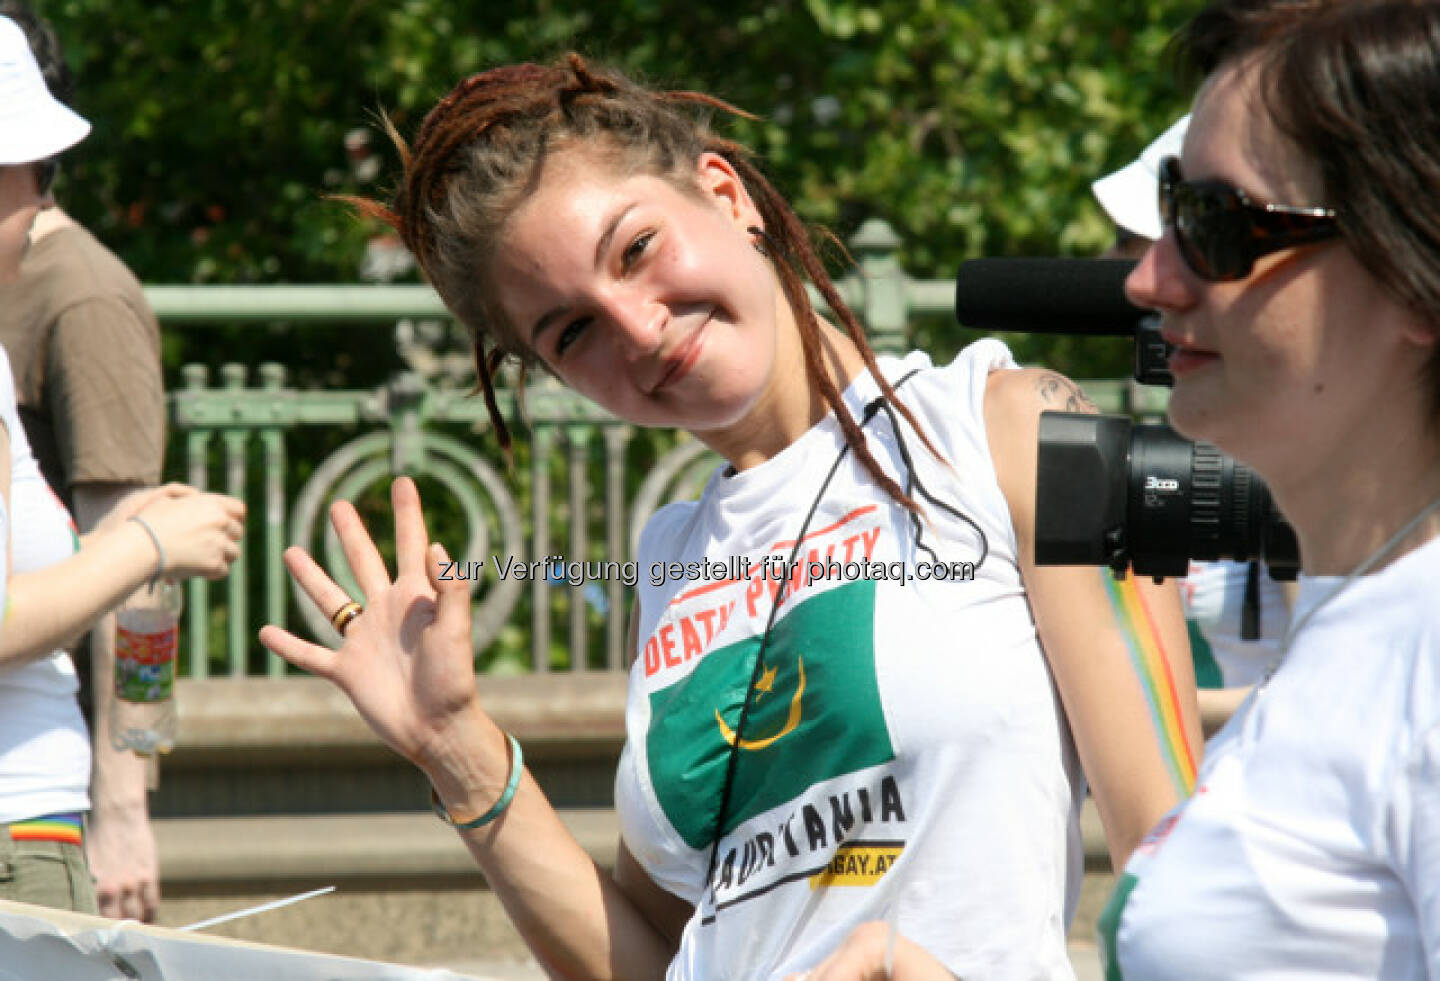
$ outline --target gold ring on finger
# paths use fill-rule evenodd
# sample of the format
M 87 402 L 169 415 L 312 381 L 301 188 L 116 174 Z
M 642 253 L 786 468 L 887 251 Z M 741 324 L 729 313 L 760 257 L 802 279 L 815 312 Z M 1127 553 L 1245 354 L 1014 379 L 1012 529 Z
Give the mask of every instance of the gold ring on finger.
M 362 605 L 352 600 L 345 603 L 331 615 L 330 620 L 335 630 L 343 637 L 349 624 L 363 612 Z

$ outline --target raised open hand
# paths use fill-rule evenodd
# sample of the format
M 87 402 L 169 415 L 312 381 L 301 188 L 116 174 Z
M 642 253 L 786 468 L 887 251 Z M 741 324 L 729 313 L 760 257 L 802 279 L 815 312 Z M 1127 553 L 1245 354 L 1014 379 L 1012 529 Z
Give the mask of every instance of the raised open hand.
M 394 580 L 352 505 L 344 501 L 333 504 L 330 516 L 351 569 L 363 593 L 363 612 L 344 626 L 343 645 L 336 651 L 308 641 L 270 624 L 261 629 L 259 639 L 268 649 L 304 670 L 328 679 L 345 691 L 368 724 L 391 747 L 426 770 L 453 756 L 455 747 L 482 735 L 487 722 L 479 706 L 473 666 L 470 600 L 465 582 L 439 580 L 440 569 L 449 559 L 441 545 L 429 543 L 416 485 L 404 476 L 392 484 L 398 567 Z M 330 618 L 351 599 L 305 550 L 293 546 L 284 555 L 288 570 L 319 610 Z

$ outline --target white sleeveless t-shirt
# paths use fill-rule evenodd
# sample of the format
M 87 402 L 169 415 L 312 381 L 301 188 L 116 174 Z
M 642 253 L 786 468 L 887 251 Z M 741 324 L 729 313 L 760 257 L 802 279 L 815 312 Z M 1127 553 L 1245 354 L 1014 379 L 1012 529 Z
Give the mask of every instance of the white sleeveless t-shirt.
M 904 419 L 880 410 L 864 426 L 873 455 L 924 510 L 919 522 L 885 495 L 850 452 L 832 415 L 772 459 L 739 474 L 717 469 L 698 502 L 669 505 L 648 522 L 639 551 L 639 631 L 627 705 L 628 740 L 617 775 L 616 798 L 625 844 L 659 886 L 697 905 L 670 970 L 671 978 L 769 978 L 812 967 L 864 920 L 886 919 L 964 978 L 1071 978 L 1064 938 L 1081 879 L 1080 776 L 1074 749 L 1039 643 L 1018 570 L 1016 537 L 990 455 L 982 410 L 989 373 L 1015 367 L 1006 347 L 989 339 L 968 347 L 948 367 L 934 368 L 922 353 L 880 364 L 947 463 L 939 463 Z M 844 393 L 858 420 L 879 391 L 864 373 Z M 761 642 L 765 665 L 751 684 Z M 751 687 L 750 710 L 741 725 L 742 701 Z

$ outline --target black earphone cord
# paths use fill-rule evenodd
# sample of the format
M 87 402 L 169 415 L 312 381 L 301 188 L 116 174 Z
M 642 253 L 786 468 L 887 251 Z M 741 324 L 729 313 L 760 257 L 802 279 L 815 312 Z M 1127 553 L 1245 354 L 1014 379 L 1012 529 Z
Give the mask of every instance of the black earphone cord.
M 763 673 L 768 644 L 777 615 L 791 581 L 792 576 L 784 575 L 781 580 L 769 613 L 750 679 L 745 691 L 728 757 L 705 882 L 714 897 L 713 879 L 717 863 L 720 842 L 724 832 L 724 819 L 730 805 L 742 738 L 751 705 L 751 692 Z M 896 438 L 898 450 L 907 470 L 905 493 L 909 497 L 916 488 L 927 501 L 971 526 L 979 537 L 981 547 L 980 558 L 975 564 L 977 571 L 988 555 L 988 540 L 978 523 L 956 508 L 934 496 L 919 479 L 894 409 L 883 394 L 867 403 L 859 425 L 862 431 L 882 408 L 886 412 Z M 792 569 L 814 516 L 831 482 L 851 448 L 848 443 L 842 447 L 811 503 L 800 528 L 785 568 Z M 917 548 L 923 550 L 939 566 L 940 558 L 922 538 L 923 528 L 918 514 L 911 510 L 910 515 Z M 916 374 L 918 368 L 901 377 L 892 387 L 895 392 Z

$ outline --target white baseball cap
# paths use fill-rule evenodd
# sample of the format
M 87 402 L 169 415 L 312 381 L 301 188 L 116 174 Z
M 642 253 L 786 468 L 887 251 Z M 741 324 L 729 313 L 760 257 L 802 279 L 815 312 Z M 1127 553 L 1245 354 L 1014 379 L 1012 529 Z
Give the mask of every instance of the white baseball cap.
M 76 144 L 88 134 L 91 127 L 87 121 L 54 98 L 47 87 L 22 29 L 11 18 L 0 16 L 0 165 L 13 165 L 43 161 Z
M 1165 156 L 1179 156 L 1190 117 L 1189 113 L 1176 122 L 1143 150 L 1138 158 L 1126 166 L 1093 182 L 1091 190 L 1115 224 L 1132 233 L 1151 240 L 1158 240 L 1163 233 L 1158 204 L 1159 163 Z

